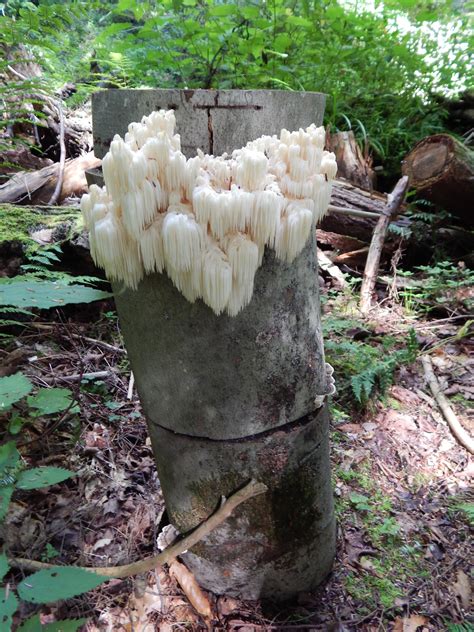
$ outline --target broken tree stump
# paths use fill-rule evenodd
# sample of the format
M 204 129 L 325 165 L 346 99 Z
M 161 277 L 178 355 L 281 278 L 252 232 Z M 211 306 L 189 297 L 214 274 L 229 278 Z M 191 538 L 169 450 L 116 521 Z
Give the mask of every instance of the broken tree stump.
M 249 501 L 183 557 L 200 584 L 209 590 L 256 599 L 260 597 L 285 598 L 316 587 L 331 569 L 335 548 L 335 531 L 329 461 L 327 408 L 324 400 L 332 385 L 327 375 L 321 334 L 315 235 L 291 265 L 281 262 L 268 250 L 256 276 L 252 302 L 236 316 L 217 315 L 201 301 L 190 304 L 164 274 L 147 275 L 134 292 L 115 283 L 116 302 L 123 335 L 147 422 L 170 521 L 184 534 L 214 512 L 222 496 L 228 496 L 253 477 L 268 486 L 268 492 Z M 93 95 L 93 127 L 97 135 L 99 155 L 103 156 L 115 133 L 123 133 L 129 123 L 158 108 L 174 109 L 185 152 L 194 156 L 197 147 L 218 154 L 235 149 L 263 134 L 278 134 L 282 126 L 291 129 L 322 123 L 324 95 L 273 91 L 139 90 L 110 90 Z
M 372 168 L 372 160 L 368 155 L 364 155 L 356 141 L 354 134 L 351 130 L 347 132 L 338 132 L 330 135 L 328 141 L 328 150 L 335 153 L 338 167 L 338 176 L 343 178 L 360 188 L 370 191 L 374 189 L 376 181 L 375 171 Z

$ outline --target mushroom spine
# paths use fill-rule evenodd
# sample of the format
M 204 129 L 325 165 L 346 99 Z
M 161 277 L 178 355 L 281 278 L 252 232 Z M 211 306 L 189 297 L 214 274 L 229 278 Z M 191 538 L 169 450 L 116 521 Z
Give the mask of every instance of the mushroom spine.
M 91 254 L 96 264 L 104 269 L 108 278 L 122 281 L 134 290 L 145 274 L 166 272 L 179 291 L 192 303 L 200 297 L 217 314 L 237 315 L 251 300 L 256 272 L 262 261 L 264 247 L 272 248 L 280 260 L 290 263 L 301 253 L 315 225 L 326 213 L 337 168 L 334 154 L 324 150 L 325 133 L 323 127 L 310 126 L 293 132 L 283 129 L 279 136 L 264 136 L 227 156 L 204 155 L 199 149 L 196 156 L 187 160 L 181 150 L 180 136 L 174 132 L 176 123 L 173 111 L 160 110 L 144 117 L 140 123 L 131 123 L 124 138 L 116 134 L 103 161 L 104 187 L 92 185 L 80 202 L 85 224 L 90 232 Z

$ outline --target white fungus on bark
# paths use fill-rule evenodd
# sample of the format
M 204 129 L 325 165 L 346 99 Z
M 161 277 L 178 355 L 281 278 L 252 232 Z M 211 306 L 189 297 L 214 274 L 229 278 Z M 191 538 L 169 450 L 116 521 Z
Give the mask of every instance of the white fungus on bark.
M 279 136 L 262 136 L 228 156 L 205 155 L 199 149 L 195 157 L 187 159 L 181 151 L 180 135 L 174 133 L 176 121 L 173 111 L 160 110 L 144 117 L 140 123 L 131 123 L 123 139 L 116 134 L 102 163 L 105 187 L 91 186 L 80 202 L 84 222 L 90 233 L 91 252 L 95 262 L 104 269 L 108 278 L 122 281 L 134 290 L 145 274 L 166 272 L 179 291 L 191 302 L 200 298 L 217 314 L 224 312 L 234 317 L 251 301 L 256 271 L 262 262 L 265 247 L 272 248 L 280 260 L 290 263 L 301 253 L 315 225 L 327 211 L 337 167 L 334 154 L 324 150 L 325 128 L 313 126 L 293 132 L 283 129 Z

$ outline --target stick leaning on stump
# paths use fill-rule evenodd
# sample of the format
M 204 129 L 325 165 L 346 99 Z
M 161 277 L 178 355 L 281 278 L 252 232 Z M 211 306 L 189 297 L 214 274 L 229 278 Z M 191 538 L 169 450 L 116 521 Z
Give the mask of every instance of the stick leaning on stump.
M 408 186 L 408 176 L 403 176 L 397 183 L 393 191 L 388 197 L 386 209 L 381 214 L 374 231 L 368 254 L 362 282 L 361 291 L 360 308 L 362 313 L 366 313 L 370 310 L 372 302 L 372 296 L 375 286 L 382 251 L 385 239 L 391 219 L 396 215 L 404 200 Z
M 313 229 L 310 240 L 292 262 L 282 261 L 267 247 L 257 273 L 250 302 L 236 316 L 218 315 L 200 300 L 190 303 L 164 273 L 147 274 L 134 290 L 113 282 L 119 319 L 148 426 L 170 521 L 182 532 L 189 531 L 212 513 L 222 495 L 228 496 L 250 478 L 261 480 L 268 488 L 267 494 L 252 499 L 182 557 L 202 586 L 215 592 L 258 598 L 263 596 L 288 597 L 316 587 L 330 571 L 334 554 L 335 534 L 329 465 L 327 409 L 323 399 L 332 387 L 326 368 L 321 337 L 315 240 Z M 282 128 L 306 127 L 322 121 L 324 97 L 318 94 L 271 91 L 113 91 L 93 95 L 93 126 L 100 154 L 115 133 L 125 133 L 127 124 L 154 110 L 173 107 L 186 156 L 193 156 L 197 147 L 216 154 L 234 149 L 265 134 L 279 134 Z

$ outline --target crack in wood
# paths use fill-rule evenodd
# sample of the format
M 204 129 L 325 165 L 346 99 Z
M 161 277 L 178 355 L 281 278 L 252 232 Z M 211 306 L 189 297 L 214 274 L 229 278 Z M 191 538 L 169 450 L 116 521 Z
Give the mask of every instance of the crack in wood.
M 204 105 L 193 105 L 193 109 L 204 109 L 208 110 L 213 109 L 234 109 L 255 110 L 260 110 L 264 107 L 259 105 L 245 104 L 240 105 L 236 104 L 216 104 L 212 106 Z
M 309 425 L 317 415 L 321 412 L 323 407 L 321 407 L 294 421 L 253 434 L 242 437 L 219 439 L 201 435 L 193 435 L 176 431 L 170 428 L 153 421 L 153 425 L 157 426 L 164 431 L 193 440 L 204 441 L 208 441 L 212 443 L 245 443 L 265 438 L 277 433 L 289 433 L 299 427 L 303 427 Z
M 214 134 L 212 118 L 211 109 L 210 107 L 207 108 L 208 126 L 209 150 L 209 154 L 213 155 L 214 151 Z

